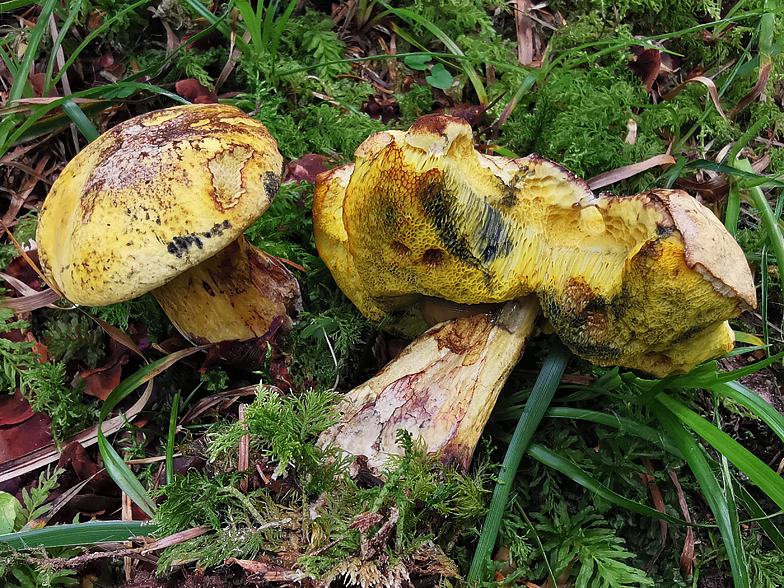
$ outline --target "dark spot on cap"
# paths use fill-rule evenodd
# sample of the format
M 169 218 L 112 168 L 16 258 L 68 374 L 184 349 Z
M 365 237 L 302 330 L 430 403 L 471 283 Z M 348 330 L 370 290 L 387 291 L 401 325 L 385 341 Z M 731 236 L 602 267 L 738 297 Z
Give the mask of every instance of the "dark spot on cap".
M 279 176 L 273 172 L 269 171 L 265 173 L 265 178 L 263 182 L 266 195 L 270 202 L 274 201 L 280 187 L 280 176 Z
M 188 235 L 181 237 L 174 237 L 171 243 L 168 244 L 167 251 L 180 259 L 184 254 L 188 252 L 192 245 L 196 245 L 200 249 L 204 246 L 200 238 L 194 235 Z
M 226 230 L 231 228 L 231 223 L 225 219 L 222 223 L 214 225 L 209 231 L 198 234 L 191 234 L 173 238 L 172 242 L 167 245 L 167 251 L 180 259 L 194 244 L 199 249 L 203 249 L 203 243 L 202 238 L 211 238 L 215 236 L 221 236 Z

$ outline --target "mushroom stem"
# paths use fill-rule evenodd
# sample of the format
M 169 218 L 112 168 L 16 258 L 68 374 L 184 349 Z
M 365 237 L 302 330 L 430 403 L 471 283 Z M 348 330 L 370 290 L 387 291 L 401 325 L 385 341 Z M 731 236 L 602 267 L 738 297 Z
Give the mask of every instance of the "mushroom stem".
M 443 460 L 467 469 L 476 445 L 504 384 L 523 352 L 527 338 L 533 333 L 540 306 L 535 295 L 507 302 L 497 313 L 465 316 L 438 324 L 421 335 L 377 375 L 346 395 L 343 420 L 320 436 L 319 444 L 333 443 L 352 454 L 366 456 L 371 467 L 380 469 L 389 454 L 399 454 L 403 450 L 396 442 L 398 429 L 406 429 L 416 438 L 421 437 L 430 453 L 440 452 Z
M 301 299 L 297 280 L 277 258 L 266 254 L 250 244 L 241 236 L 217 254 L 154 290 L 153 293 L 164 311 L 181 334 L 195 344 L 233 340 L 245 340 L 263 336 L 277 316 L 283 317 L 283 329 L 288 330 L 292 327 L 289 315 L 296 314 Z

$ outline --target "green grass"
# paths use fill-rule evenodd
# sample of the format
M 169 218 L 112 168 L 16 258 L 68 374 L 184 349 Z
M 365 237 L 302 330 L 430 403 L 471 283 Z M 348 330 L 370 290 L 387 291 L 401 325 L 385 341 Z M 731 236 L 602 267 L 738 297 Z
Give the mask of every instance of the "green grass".
M 248 376 L 229 370 L 179 404 L 182 369 L 195 373 L 195 365 L 171 367 L 182 355 L 164 357 L 127 376 L 100 409 L 101 421 L 126 397 L 155 378 L 160 390 L 151 428 L 167 432 L 151 450 L 167 457 L 166 502 L 159 508 L 107 437 L 98 437 L 102 458 L 116 484 L 150 515 L 172 512 L 177 520 L 164 533 L 209 523 L 215 531 L 164 557 L 164 567 L 185 554 L 189 560 L 217 566 L 239 544 L 248 557 L 280 547 L 281 532 L 276 526 L 254 534 L 253 526 L 309 512 L 319 495 L 334 493 L 333 515 L 301 524 L 296 533 L 336 542 L 333 553 L 302 552 L 301 567 L 316 575 L 359 552 L 362 536 L 348 527 L 354 515 L 365 510 L 386 514 L 395 505 L 402 516 L 388 546 L 392 559 L 403 561 L 424 541 L 440 545 L 473 585 L 490 585 L 499 547 L 508 548 L 517 565 L 508 578 L 537 581 L 562 574 L 583 586 L 685 586 L 691 580 L 678 578 L 677 549 L 669 544 L 647 578 L 640 573 L 660 539 L 658 519 L 667 521 L 674 544 L 682 541 L 686 523 L 665 472 L 677 470 L 689 505 L 705 515 L 696 520 L 698 570 L 729 570 L 736 587 L 771 586 L 784 572 L 782 521 L 784 486 L 779 475 L 744 446 L 750 441 L 722 428 L 722 418 L 756 419 L 775 443 L 784 442 L 784 418 L 737 379 L 761 368 L 780 369 L 782 223 L 784 151 L 767 140 L 781 141 L 780 83 L 784 74 L 782 8 L 766 2 L 739 2 L 720 10 L 716 3 L 648 2 L 552 2 L 569 25 L 536 26 L 546 48 L 540 68 L 522 67 L 515 58 L 513 16 L 468 0 L 416 1 L 408 6 L 363 1 L 353 22 L 362 27 L 359 37 L 343 36 L 328 15 L 310 8 L 297 12 L 296 2 L 255 4 L 240 0 L 212 12 L 206 3 L 189 0 L 182 4 L 183 27 L 168 22 L 178 40 L 191 33 L 188 42 L 166 50 L 166 31 L 141 2 L 41 3 L 30 27 L 8 19 L 0 45 L 0 57 L 13 79 L 0 120 L 0 157 L 28 140 L 47 141 L 73 124 L 81 135 L 79 148 L 126 114 L 185 102 L 174 93 L 174 83 L 188 77 L 231 94 L 222 100 L 239 106 L 266 124 L 289 161 L 311 152 L 326 156 L 330 167 L 350 161 L 354 150 L 368 135 L 386 128 L 406 128 L 416 117 L 450 101 L 487 105 L 499 98 L 478 125 L 494 152 L 524 155 L 534 150 L 587 178 L 667 152 L 678 162 L 667 170 L 652 169 L 610 187 L 621 194 L 677 185 L 680 179 L 700 172 L 726 179 L 727 195 L 710 204 L 759 270 L 760 310 L 742 329 L 763 337 L 769 359 L 725 375 L 711 362 L 685 376 L 655 382 L 573 361 L 571 370 L 600 376 L 590 387 L 557 387 L 567 357 L 556 350 L 544 363 L 533 389 L 530 376 L 516 371 L 498 406 L 470 477 L 441 469 L 406 438 L 407 457 L 393 466 L 386 489 L 358 489 L 340 468 L 321 470 L 314 440 L 322 418 L 331 414 L 333 382 L 346 390 L 374 369 L 365 362 L 375 331 L 338 289 L 314 250 L 309 210 L 313 191 L 306 186 L 285 185 L 272 209 L 246 233 L 250 241 L 307 268 L 300 276 L 306 306 L 285 347 L 294 384 L 318 390 L 290 401 L 262 395 L 250 417 L 256 419 L 254 449 L 281 479 L 295 481 L 291 493 L 238 495 L 205 478 L 171 476 L 174 451 L 202 433 L 205 422 L 178 428 L 182 413 L 208 393 L 248 383 Z M 70 382 L 73 372 L 100 364 L 103 340 L 88 322 L 50 309 L 36 311 L 25 326 L 3 313 L 5 330 L 28 328 L 50 345 L 51 363 L 39 364 L 30 344 L 0 339 L 3 389 L 34 393 L 38 408 L 56 416 L 58 436 L 96 413 L 95 406 L 77 407 L 81 391 Z M 678 80 L 699 66 L 712 78 L 723 117 L 705 85 L 688 83 L 677 96 L 654 102 L 628 67 L 634 47 L 661 47 L 678 59 Z M 38 542 L 52 548 L 124 539 L 138 527 L 98 521 L 0 536 L 17 550 Z M 147 300 L 95 312 L 126 332 L 144 322 L 159 341 L 175 332 Z M 109 50 L 128 67 L 122 81 L 87 88 L 73 72 Z M 210 435 L 217 463 L 225 464 L 241 430 L 226 422 Z M 668 512 L 656 511 L 639 482 L 644 462 L 653 462 Z M 376 94 L 393 101 L 401 116 L 385 124 L 362 113 L 366 101 Z M 359 79 L 364 67 L 383 77 L 393 71 L 397 80 L 386 93 Z M 43 74 L 43 95 L 57 89 L 59 96 L 47 103 L 33 102 L 32 70 Z M 377 38 L 390 42 L 384 31 L 396 31 L 396 54 L 383 55 Z M 745 98 L 767 73 L 766 102 Z M 537 341 L 528 350 L 529 365 L 538 363 L 548 351 Z M 750 165 L 764 153 L 771 158 L 765 173 L 754 174 Z M 0 13 L 22 12 L 29 2 L 0 3 Z M 15 235 L 31 234 L 34 215 L 19 223 Z M 627 141 L 629 119 L 638 125 L 635 143 Z M 1 261 L 7 265 L 16 250 L 3 244 Z M 230 489 L 237 480 L 226 471 L 220 483 Z M 369 38 L 370 55 L 351 48 Z M 237 61 L 222 77 L 232 47 Z M 17 579 L 33 573 L 16 562 Z M 15 51 L 14 38 L 26 42 L 24 54 Z M 50 17 L 58 24 L 56 41 L 48 28 Z M 742 411 L 742 417 L 727 411 L 724 401 Z M 216 499 L 229 505 L 209 514 Z M 88 27 L 96 9 L 105 13 Z M 474 528 L 488 509 L 479 535 Z M 228 525 L 240 534 L 218 533 Z M 72 92 L 62 85 L 68 71 Z M 661 17 L 650 25 L 651 10 Z

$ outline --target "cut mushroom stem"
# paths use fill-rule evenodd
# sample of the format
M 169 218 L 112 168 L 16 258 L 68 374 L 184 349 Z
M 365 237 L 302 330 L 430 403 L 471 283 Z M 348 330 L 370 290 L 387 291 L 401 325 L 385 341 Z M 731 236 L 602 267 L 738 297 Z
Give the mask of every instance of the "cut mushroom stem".
M 183 273 L 152 292 L 169 318 L 182 335 L 195 344 L 233 340 L 242 341 L 263 336 L 268 330 L 275 317 L 283 317 L 283 330 L 290 331 L 292 324 L 290 316 L 296 315 L 301 299 L 297 280 L 281 261 L 251 245 L 241 236 L 217 254 Z
M 397 443 L 397 431 L 402 429 L 410 432 L 414 438 L 421 438 L 430 453 L 440 453 L 443 461 L 467 468 L 477 443 L 504 384 L 523 353 L 526 341 L 533 332 L 540 309 L 538 300 L 534 295 L 505 303 L 497 312 L 465 316 L 440 323 L 426 331 L 372 379 L 347 393 L 343 408 L 344 416 L 340 423 L 324 433 L 318 441 L 323 445 L 332 443 L 350 453 L 367 456 L 370 467 L 379 469 L 390 454 L 400 454 L 403 450 Z

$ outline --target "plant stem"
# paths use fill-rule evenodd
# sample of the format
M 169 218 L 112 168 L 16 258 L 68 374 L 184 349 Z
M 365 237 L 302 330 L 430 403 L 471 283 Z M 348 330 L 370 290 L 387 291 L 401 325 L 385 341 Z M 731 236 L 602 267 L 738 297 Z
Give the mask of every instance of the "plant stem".
M 775 255 L 777 264 L 779 268 L 784 268 L 784 239 L 778 225 L 778 220 L 774 215 L 769 203 L 762 191 L 760 187 L 750 187 L 749 191 L 754 203 L 755 208 L 759 211 L 761 222 L 768 236 L 770 243 Z M 733 163 L 734 167 L 743 171 L 754 173 L 752 167 L 747 159 L 738 160 Z
M 515 430 L 501 468 L 491 502 L 467 578 L 467 582 L 477 582 L 483 579 L 486 564 L 495 545 L 497 536 L 518 467 L 535 431 L 547 410 L 572 353 L 557 339 L 551 348 Z

